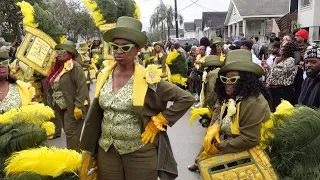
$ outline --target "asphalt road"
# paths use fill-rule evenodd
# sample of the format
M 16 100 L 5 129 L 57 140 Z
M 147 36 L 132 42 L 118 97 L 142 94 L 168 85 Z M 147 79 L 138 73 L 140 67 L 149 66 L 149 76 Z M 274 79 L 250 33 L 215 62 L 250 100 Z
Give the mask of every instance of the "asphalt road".
M 191 126 L 189 125 L 190 111 L 188 111 L 175 125 L 167 130 L 171 143 L 173 149 L 174 155 L 178 164 L 179 178 L 178 176 L 177 180 L 196 180 L 201 179 L 199 173 L 191 172 L 187 169 L 187 166 L 193 164 L 195 157 L 198 153 L 202 143 L 203 138 L 205 134 L 205 129 L 201 127 L 201 126 L 197 121 Z M 48 144 L 60 148 L 65 148 L 66 146 L 64 132 L 61 138 L 56 139 L 48 141 Z M 93 84 L 90 91 L 90 97 L 93 97 L 94 92 L 93 90 L 95 85 Z

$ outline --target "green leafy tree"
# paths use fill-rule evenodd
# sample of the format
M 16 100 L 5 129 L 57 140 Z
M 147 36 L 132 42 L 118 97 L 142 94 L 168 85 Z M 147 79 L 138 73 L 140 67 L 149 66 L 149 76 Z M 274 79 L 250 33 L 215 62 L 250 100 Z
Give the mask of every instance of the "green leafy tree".
M 151 29 L 159 29 L 159 25 L 162 33 L 162 38 L 165 39 L 165 29 L 167 29 L 167 35 L 169 38 L 170 34 L 170 29 L 174 29 L 175 13 L 174 9 L 172 6 L 164 4 L 162 0 L 160 0 L 160 4 L 155 8 L 153 13 L 150 18 L 150 25 Z M 181 26 L 184 20 L 184 19 L 182 15 L 178 13 L 178 21 Z
M 22 36 L 22 28 L 21 21 L 23 17 L 18 6 L 16 6 L 16 3 L 21 1 L 23 0 L 1 0 L 0 3 L 0 36 L 4 38 L 7 41 L 11 42 L 17 39 L 21 40 Z M 36 3 L 41 7 L 45 9 L 47 9 L 48 6 L 41 0 L 24 0 L 32 5 Z

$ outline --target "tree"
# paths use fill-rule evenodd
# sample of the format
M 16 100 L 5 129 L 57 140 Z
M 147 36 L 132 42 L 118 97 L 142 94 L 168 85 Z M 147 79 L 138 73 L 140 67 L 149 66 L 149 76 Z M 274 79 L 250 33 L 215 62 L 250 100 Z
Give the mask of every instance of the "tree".
M 172 29 L 174 28 L 174 24 L 173 23 L 175 20 L 175 12 L 173 7 L 169 5 L 164 4 L 162 0 L 160 0 L 160 4 L 155 8 L 153 13 L 150 18 L 150 23 L 151 29 L 159 29 L 159 24 L 161 27 L 161 31 L 163 34 L 162 38 L 165 39 L 165 28 L 167 28 L 167 32 L 168 38 L 170 35 L 170 29 Z M 178 21 L 181 26 L 183 22 L 183 17 L 179 12 L 178 15 Z
M 2 37 L 7 41 L 11 42 L 15 40 L 15 39 L 22 40 L 22 36 L 21 31 L 22 33 L 22 28 L 20 25 L 20 23 L 23 17 L 21 15 L 19 7 L 16 6 L 16 3 L 23 0 L 3 0 L 1 1 L 0 2 L 0 36 Z M 24 1 L 28 2 L 32 5 L 35 3 L 39 4 L 42 8 L 47 9 L 47 5 L 41 0 L 26 0 Z
M 65 0 L 58 0 L 50 4 L 50 9 L 56 18 L 66 30 L 67 32 L 67 38 L 75 42 L 77 42 L 79 38 L 85 39 L 86 40 L 99 35 L 99 31 L 86 9 L 81 2 L 82 1 L 70 1 L 66 2 Z

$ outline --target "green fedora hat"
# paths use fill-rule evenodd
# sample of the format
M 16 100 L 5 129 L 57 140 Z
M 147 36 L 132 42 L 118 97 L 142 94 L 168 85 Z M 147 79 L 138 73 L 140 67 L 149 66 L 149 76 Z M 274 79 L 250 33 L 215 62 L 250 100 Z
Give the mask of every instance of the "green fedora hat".
M 9 48 L 5 46 L 2 46 L 0 49 L 0 60 L 6 60 L 10 58 L 9 55 Z
M 222 38 L 220 37 L 214 37 L 212 41 L 212 44 L 218 44 L 223 45 Z
M 263 69 L 258 65 L 252 62 L 252 55 L 250 51 L 246 50 L 233 50 L 228 53 L 225 61 L 225 65 L 220 69 L 219 73 L 225 73 L 231 71 L 237 71 L 250 72 L 258 76 L 259 77 L 261 77 L 264 73 Z
M 210 55 L 206 57 L 205 62 L 202 66 L 203 68 L 208 67 L 214 66 L 215 67 L 220 67 L 224 66 L 224 62 L 222 61 L 220 61 L 220 57 L 215 55 Z
M 84 53 L 88 52 L 88 48 L 89 49 L 86 42 L 83 42 L 79 43 L 78 53 L 79 52 L 80 53 Z
M 62 44 L 59 44 L 55 46 L 55 50 L 65 50 L 72 54 L 75 59 L 76 56 L 77 58 L 79 54 L 77 50 L 76 51 L 76 46 L 74 42 L 73 44 L 73 42 L 69 40 L 65 40 Z
M 105 42 L 111 42 L 115 39 L 125 39 L 137 44 L 140 48 L 144 47 L 147 42 L 147 37 L 145 33 L 141 32 L 142 28 L 142 24 L 140 21 L 133 18 L 131 17 L 123 16 L 117 19 L 116 27 L 112 29 L 105 32 L 103 37 Z

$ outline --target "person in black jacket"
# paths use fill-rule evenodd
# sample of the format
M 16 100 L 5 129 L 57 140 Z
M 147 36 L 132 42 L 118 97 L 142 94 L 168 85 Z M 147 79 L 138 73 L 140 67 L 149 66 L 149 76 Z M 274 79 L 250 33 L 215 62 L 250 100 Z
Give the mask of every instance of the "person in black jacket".
M 307 106 L 313 108 L 319 108 L 320 106 L 320 54 L 320 50 L 319 46 L 315 45 L 316 46 L 310 46 L 308 47 L 304 57 L 305 61 L 305 65 L 307 77 L 304 81 L 302 85 L 302 88 L 301 93 L 299 99 L 299 104 Z

